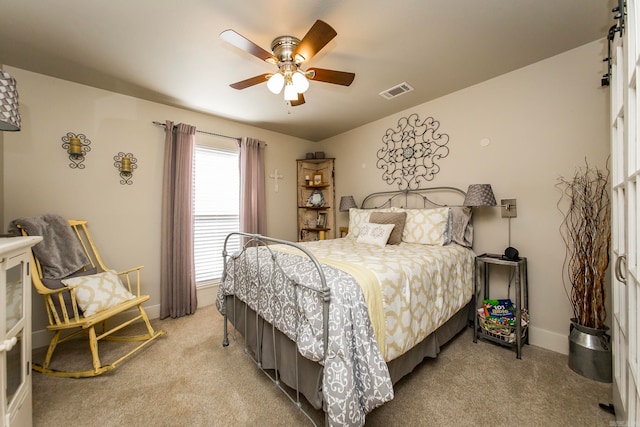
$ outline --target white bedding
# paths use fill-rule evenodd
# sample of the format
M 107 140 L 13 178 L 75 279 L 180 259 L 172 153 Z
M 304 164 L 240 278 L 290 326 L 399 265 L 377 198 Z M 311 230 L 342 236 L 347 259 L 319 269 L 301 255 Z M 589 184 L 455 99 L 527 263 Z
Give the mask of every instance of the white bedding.
M 387 362 L 401 355 L 428 336 L 471 300 L 473 289 L 473 268 L 475 255 L 471 249 L 454 244 L 444 246 L 403 243 L 382 248 L 357 242 L 355 237 L 303 243 L 321 261 L 354 275 L 353 268 L 367 269 L 379 282 L 373 286 L 367 284 L 365 296 L 381 353 Z M 367 297 L 367 292 L 379 287 L 383 313 L 380 317 L 383 325 L 377 325 L 376 315 L 372 310 L 377 304 Z M 362 285 L 364 274 L 354 278 Z M 380 327 L 384 328 L 384 337 L 380 336 Z

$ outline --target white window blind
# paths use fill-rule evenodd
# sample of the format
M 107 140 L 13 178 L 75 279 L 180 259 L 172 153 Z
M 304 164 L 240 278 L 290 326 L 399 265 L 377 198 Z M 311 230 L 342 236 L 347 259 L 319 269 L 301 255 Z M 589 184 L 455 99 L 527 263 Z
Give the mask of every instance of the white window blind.
M 194 229 L 194 255 L 196 282 L 199 285 L 219 280 L 223 271 L 223 261 L 222 254 L 225 238 L 231 232 L 239 232 L 239 185 L 238 152 L 201 145 L 195 145 L 194 157 L 193 189 Z M 228 252 L 232 253 L 239 248 L 239 239 L 235 238 L 227 248 Z

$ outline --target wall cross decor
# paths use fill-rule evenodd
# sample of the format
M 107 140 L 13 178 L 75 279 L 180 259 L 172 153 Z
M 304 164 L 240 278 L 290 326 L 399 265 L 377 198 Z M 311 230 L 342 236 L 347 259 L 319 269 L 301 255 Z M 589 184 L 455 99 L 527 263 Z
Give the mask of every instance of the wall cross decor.
M 400 190 L 420 188 L 422 182 L 431 181 L 440 170 L 437 161 L 450 153 L 447 145 L 449 141 L 449 135 L 437 132 L 441 124 L 430 116 L 421 122 L 417 114 L 412 114 L 400 119 L 395 129 L 389 128 L 382 138 L 383 146 L 377 153 L 378 160 L 376 164 L 378 168 L 383 170 L 382 178 L 388 184 L 397 183 Z
M 280 176 L 278 169 L 275 169 L 273 173 L 269 175 L 269 179 L 270 178 L 274 179 L 274 190 L 276 193 L 280 191 L 279 190 L 278 180 L 284 178 L 281 174 Z

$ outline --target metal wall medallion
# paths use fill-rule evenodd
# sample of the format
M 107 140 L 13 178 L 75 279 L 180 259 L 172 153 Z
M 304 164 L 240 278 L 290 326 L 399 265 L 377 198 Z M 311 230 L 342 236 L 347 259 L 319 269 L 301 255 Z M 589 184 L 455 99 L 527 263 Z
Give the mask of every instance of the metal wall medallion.
M 421 122 L 417 114 L 412 114 L 408 117 L 400 118 L 396 129 L 389 128 L 382 138 L 383 146 L 377 153 L 378 160 L 376 164 L 378 168 L 383 170 L 382 178 L 389 185 L 397 183 L 400 190 L 420 188 L 421 183 L 433 180 L 435 176 L 440 170 L 437 161 L 450 153 L 447 145 L 449 141 L 449 135 L 437 132 L 441 124 L 430 116 Z

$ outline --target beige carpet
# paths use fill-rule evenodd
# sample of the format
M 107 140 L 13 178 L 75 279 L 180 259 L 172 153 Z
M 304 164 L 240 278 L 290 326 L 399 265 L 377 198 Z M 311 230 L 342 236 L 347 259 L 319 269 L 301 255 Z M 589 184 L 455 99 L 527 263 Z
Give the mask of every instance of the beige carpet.
M 241 344 L 232 342 L 228 348 L 222 348 L 222 318 L 213 306 L 200 308 L 195 315 L 179 319 L 155 320 L 154 327 L 165 329 L 167 334 L 115 370 L 100 377 L 85 379 L 61 379 L 33 372 L 33 425 L 50 427 L 74 425 L 97 426 L 289 426 L 311 424 L 244 354 Z M 566 356 L 533 346 L 524 346 L 522 360 L 517 360 L 512 350 L 483 341 L 473 344 L 471 329 L 467 329 L 445 347 L 437 359 L 428 359 L 395 387 L 396 398 L 366 416 L 368 426 L 611 426 L 615 418 L 599 408 L 598 403 L 611 403 L 611 386 L 583 378 L 568 368 Z M 82 361 L 90 367 L 89 349 L 71 342 L 55 361 L 66 364 Z M 42 361 L 43 349 L 34 351 L 35 361 Z M 316 411 L 314 418 L 322 426 L 324 416 Z M 102 349 L 112 350 L 115 343 L 104 343 Z

